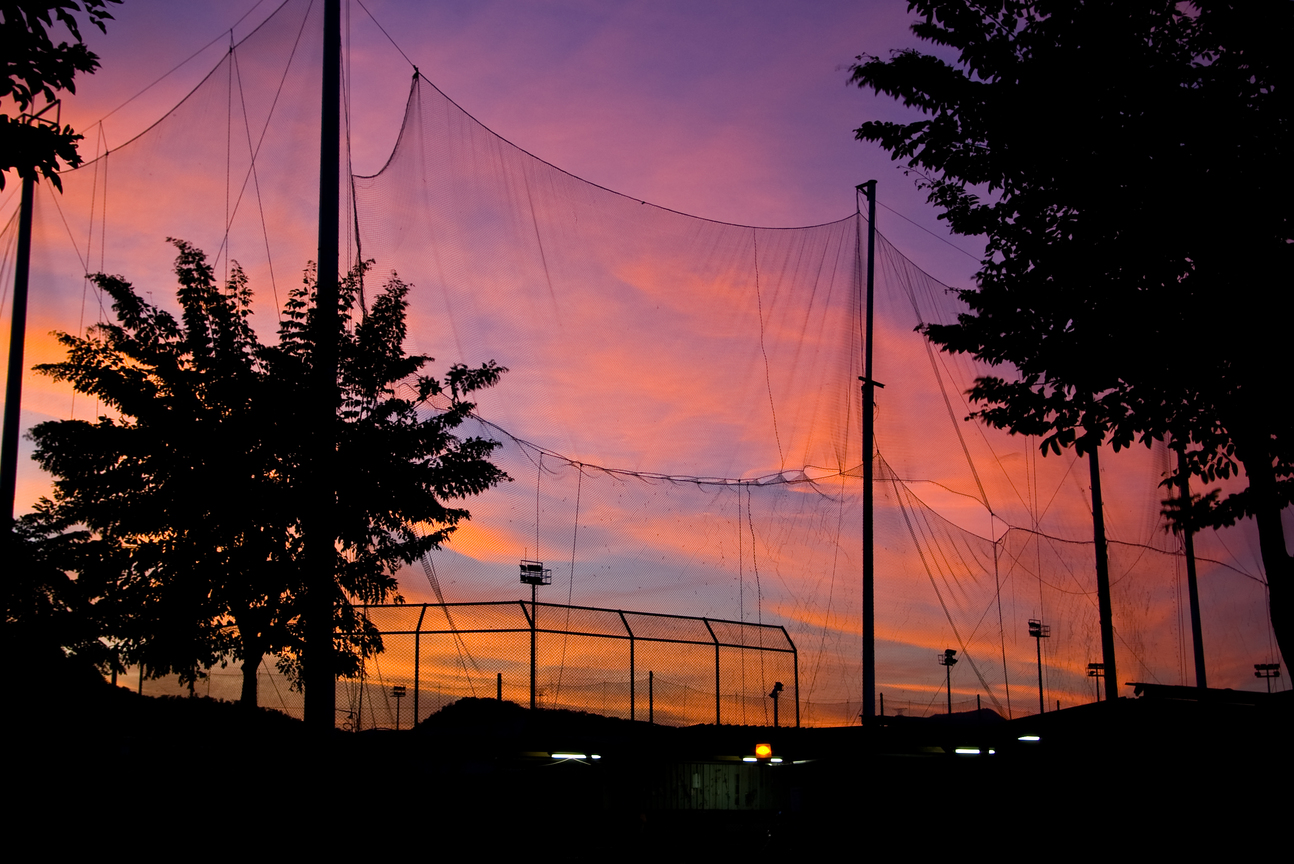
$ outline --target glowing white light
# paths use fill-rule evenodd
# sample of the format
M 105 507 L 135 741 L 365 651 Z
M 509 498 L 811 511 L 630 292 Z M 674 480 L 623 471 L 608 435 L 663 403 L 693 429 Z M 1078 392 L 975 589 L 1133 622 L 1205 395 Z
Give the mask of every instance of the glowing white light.
M 592 754 L 591 758 L 595 760 L 602 758 L 599 754 Z
M 961 755 L 979 755 L 981 751 L 977 748 L 956 748 L 954 753 Z
M 1016 740 L 1027 742 L 1035 742 L 1040 741 L 1040 736 L 1032 735 L 1025 735 L 1020 737 Z
M 769 760 L 772 763 L 780 763 L 784 760 L 783 759 L 779 757 L 774 757 Z
M 989 755 L 994 755 L 996 751 L 993 749 L 989 749 L 988 751 Z
M 756 762 L 759 760 L 755 757 L 751 756 L 746 756 L 748 757 L 743 757 L 743 762 Z
M 555 759 L 583 759 L 587 758 L 585 753 L 573 753 L 555 752 L 550 755 Z

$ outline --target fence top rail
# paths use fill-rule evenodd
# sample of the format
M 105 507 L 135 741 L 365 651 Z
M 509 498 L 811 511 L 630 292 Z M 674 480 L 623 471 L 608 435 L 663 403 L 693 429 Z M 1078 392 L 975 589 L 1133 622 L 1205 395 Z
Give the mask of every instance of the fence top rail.
M 552 603 L 540 601 L 537 605 L 552 609 L 576 610 L 603 613 L 619 616 L 623 620 L 625 615 L 657 619 L 700 622 L 713 634 L 710 623 L 720 624 L 766 631 L 777 631 L 786 642 L 789 648 L 733 643 L 712 639 L 700 642 L 689 639 L 670 639 L 658 637 L 639 636 L 630 630 L 630 635 L 587 632 L 571 632 L 540 627 L 539 632 L 607 638 L 634 638 L 639 641 L 672 642 L 683 644 L 699 644 L 772 651 L 796 651 L 793 641 L 783 625 L 763 624 L 703 616 L 696 616 Z M 519 600 L 408 604 L 370 604 L 357 607 L 364 613 L 374 610 L 398 609 L 410 611 L 421 608 L 420 622 L 428 608 L 505 607 L 530 606 L 530 600 Z M 389 635 L 424 633 L 446 633 L 523 632 L 512 628 L 425 630 L 418 630 L 381 631 Z
M 540 626 L 535 632 L 546 634 L 612 639 L 641 642 L 696 645 L 710 647 L 733 648 L 746 650 L 788 653 L 797 653 L 794 647 L 777 647 L 709 640 L 637 636 L 589 631 L 553 629 Z M 464 635 L 523 633 L 531 633 L 531 627 L 495 628 L 428 629 L 416 630 L 379 630 L 381 636 L 449 635 L 453 634 Z
M 704 616 L 694 616 L 666 613 L 658 613 L 603 607 L 595 607 L 554 603 L 539 601 L 536 605 L 550 608 L 567 609 L 637 616 L 694 621 L 706 621 L 749 628 L 786 631 L 784 627 L 778 624 L 765 624 Z M 364 611 L 378 609 L 402 609 L 411 610 L 421 608 L 500 606 L 532 605 L 528 599 L 502 601 L 464 601 L 447 603 L 369 604 L 360 604 L 356 608 Z

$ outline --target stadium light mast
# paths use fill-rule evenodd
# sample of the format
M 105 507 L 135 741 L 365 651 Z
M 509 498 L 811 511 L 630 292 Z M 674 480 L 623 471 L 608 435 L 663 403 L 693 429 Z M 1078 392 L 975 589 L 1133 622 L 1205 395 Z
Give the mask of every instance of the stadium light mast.
M 330 732 L 335 724 L 336 701 L 333 626 L 336 559 L 336 412 L 339 399 L 337 376 L 339 225 L 341 54 L 340 0 L 325 0 L 321 104 L 318 215 L 318 255 L 316 264 L 315 321 L 312 393 L 309 413 L 313 418 L 309 505 L 304 534 L 307 577 L 306 608 L 306 640 L 308 659 L 306 663 L 305 720 L 320 735 Z
M 537 706 L 537 589 L 539 585 L 547 585 L 551 583 L 551 570 L 545 569 L 542 562 L 522 559 L 520 563 L 520 583 L 531 585 L 532 601 L 530 615 L 531 646 L 530 657 L 530 707 L 533 711 Z
M 951 669 L 958 661 L 955 649 L 945 649 L 942 655 L 937 655 L 938 663 L 946 668 L 947 714 L 952 715 L 951 684 Z
M 1266 680 L 1268 695 L 1272 692 L 1271 678 L 1281 678 L 1280 667 L 1280 663 L 1266 663 L 1264 664 L 1254 664 L 1255 673 L 1255 677 Z
M 1050 625 L 1047 625 L 1036 619 L 1029 619 L 1028 624 L 1029 637 L 1035 638 L 1037 646 L 1037 661 L 1040 714 L 1045 712 L 1045 707 L 1041 657 L 1041 638 L 1050 638 Z
M 865 307 L 864 373 L 860 378 L 862 382 L 862 414 L 863 524 L 863 718 L 865 725 L 876 716 L 873 523 L 873 493 L 874 415 L 875 387 L 884 387 L 873 379 L 874 254 L 875 248 L 876 192 L 877 180 L 870 180 L 856 187 L 868 200 L 868 218 Z
M 1104 676 L 1104 664 L 1094 662 L 1087 664 L 1087 677 L 1095 679 L 1096 699 L 1097 703 L 1101 701 L 1100 692 L 1100 681 Z

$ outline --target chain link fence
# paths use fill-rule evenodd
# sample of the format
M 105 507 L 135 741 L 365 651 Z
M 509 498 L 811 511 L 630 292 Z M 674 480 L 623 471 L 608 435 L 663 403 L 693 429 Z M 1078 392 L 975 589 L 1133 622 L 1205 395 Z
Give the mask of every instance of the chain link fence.
M 741 725 L 800 725 L 798 654 L 784 627 L 716 619 L 523 601 L 498 602 L 368 606 L 361 610 L 382 635 L 384 650 L 367 660 L 361 678 L 338 682 L 339 722 L 351 728 L 406 728 L 464 696 L 497 698 L 541 708 L 561 708 L 676 726 L 706 723 Z

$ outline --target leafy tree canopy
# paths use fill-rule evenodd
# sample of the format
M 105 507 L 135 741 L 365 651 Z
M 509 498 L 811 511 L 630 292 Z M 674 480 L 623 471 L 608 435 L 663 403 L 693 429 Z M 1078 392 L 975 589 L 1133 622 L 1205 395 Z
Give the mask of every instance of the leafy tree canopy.
M 78 13 L 83 13 L 90 24 L 106 33 L 106 21 L 113 19 L 107 10 L 108 3 L 119 4 L 119 0 L 0 0 L 0 68 L 4 69 L 0 83 L 0 99 L 11 99 L 20 113 L 30 112 L 39 97 L 47 104 L 55 100 L 57 91 L 75 92 L 76 73 L 92 74 L 99 66 L 99 58 L 86 47 L 81 36 Z M 23 123 L 5 113 L 0 114 L 0 190 L 5 186 L 5 172 L 15 168 L 20 177 L 34 179 L 38 171 L 61 190 L 61 182 L 57 174 L 59 160 L 74 168 L 82 163 L 75 143 L 83 138 L 69 126 L 59 127 L 49 122 Z M 54 43 L 49 31 L 62 26 L 75 41 Z
M 1278 640 L 1294 652 L 1294 569 L 1284 543 L 1279 512 L 1294 499 L 1294 415 L 1282 404 L 1293 298 L 1286 288 L 1294 254 L 1289 163 L 1294 69 L 1286 54 L 1294 32 L 1294 5 L 1284 0 L 913 0 L 915 34 L 937 47 L 937 55 L 908 49 L 886 59 L 860 55 L 851 80 L 922 112 L 914 123 L 868 122 L 856 130 L 858 139 L 877 142 L 916 174 L 954 232 L 987 237 L 986 254 L 973 288 L 958 292 L 970 309 L 954 325 L 926 327 L 929 338 L 949 351 L 966 352 L 1005 370 L 978 380 L 970 394 L 983 421 L 1014 432 L 1041 436 L 1044 451 L 1171 439 L 1188 447 L 1187 469 L 1211 482 L 1243 468 L 1249 487 L 1236 495 L 1173 512 L 1221 525 L 1252 514 L 1258 523 Z
M 216 663 L 242 661 L 245 702 L 256 704 L 256 672 L 266 656 L 299 681 L 305 592 L 301 518 L 307 510 L 308 395 L 315 337 L 313 271 L 285 304 L 277 345 L 262 345 L 250 324 L 252 292 L 237 265 L 222 290 L 201 251 L 174 240 L 180 319 L 148 303 L 123 278 L 98 274 L 95 283 L 112 298 L 116 321 L 93 328 L 84 338 L 60 333 L 67 360 L 37 368 L 95 398 L 116 416 L 42 423 L 32 430 L 38 464 L 55 476 L 54 491 L 23 524 L 28 535 L 57 548 L 45 558 L 78 578 L 92 598 L 105 637 L 117 644 L 122 662 L 143 664 L 154 677 L 174 672 L 190 682 Z M 505 370 L 491 362 L 474 369 L 455 364 L 442 380 L 421 373 L 429 357 L 404 353 L 407 285 L 393 276 L 363 316 L 355 310 L 362 265 L 341 282 L 339 313 L 338 509 L 334 604 L 341 675 L 356 670 L 361 655 L 381 647 L 376 635 L 357 618 L 352 604 L 399 600 L 396 570 L 445 542 L 469 512 L 449 503 L 482 492 L 507 477 L 488 460 L 496 442 L 453 434 L 474 406 L 465 397 L 496 382 Z

